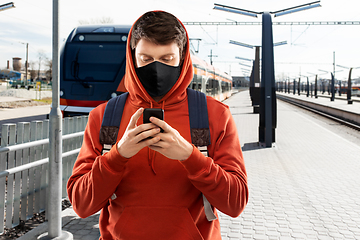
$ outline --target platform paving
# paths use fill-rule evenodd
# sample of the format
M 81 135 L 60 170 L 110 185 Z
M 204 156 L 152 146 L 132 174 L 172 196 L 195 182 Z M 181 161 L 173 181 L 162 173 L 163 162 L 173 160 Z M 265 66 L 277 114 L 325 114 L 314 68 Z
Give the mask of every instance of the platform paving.
M 276 142 L 272 148 L 262 148 L 258 146 L 258 129 L 259 115 L 253 113 L 248 91 L 235 94 L 224 102 L 229 105 L 237 125 L 247 170 L 250 193 L 249 202 L 243 213 L 237 218 L 232 218 L 219 212 L 222 236 L 223 240 L 248 239 L 360 239 L 360 190 L 359 186 L 360 178 L 360 147 L 344 138 L 329 131 L 318 124 L 295 108 L 281 101 L 277 101 L 277 117 Z M 82 220 L 69 208 L 63 218 L 63 229 L 72 233 L 75 239 L 98 239 L 99 235 L 98 226 L 98 214 Z M 36 235 L 40 232 L 35 230 L 32 234 L 25 235 L 23 239 L 36 239 Z

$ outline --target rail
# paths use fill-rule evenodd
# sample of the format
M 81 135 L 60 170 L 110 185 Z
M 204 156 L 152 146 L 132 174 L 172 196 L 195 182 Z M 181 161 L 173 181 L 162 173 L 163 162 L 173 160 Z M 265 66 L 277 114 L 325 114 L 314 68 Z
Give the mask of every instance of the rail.
M 324 117 L 328 118 L 359 131 L 360 131 L 360 123 L 358 119 L 360 119 L 360 117 L 358 114 L 339 109 L 325 107 L 315 103 L 312 103 L 298 99 L 296 99 L 283 95 L 277 94 L 277 98 L 281 100 L 302 108 L 315 113 L 323 116 Z
M 19 225 L 21 220 L 25 221 L 33 216 L 46 210 L 48 178 L 48 171 L 49 119 L 43 121 L 23 122 L 15 124 L 2 124 L 2 138 L 0 150 L 0 234 L 3 233 L 5 228 L 11 228 Z M 63 119 L 63 155 L 62 153 L 63 162 L 62 197 L 66 198 L 66 183 L 71 174 L 73 165 L 80 150 L 85 127 L 87 122 L 87 116 L 67 118 Z

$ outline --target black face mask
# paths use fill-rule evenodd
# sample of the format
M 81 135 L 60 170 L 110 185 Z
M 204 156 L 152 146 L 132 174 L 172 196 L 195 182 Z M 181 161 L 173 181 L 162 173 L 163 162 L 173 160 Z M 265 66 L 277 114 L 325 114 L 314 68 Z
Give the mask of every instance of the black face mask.
M 143 67 L 136 68 L 135 70 L 138 77 L 145 89 L 151 97 L 157 97 L 165 95 L 176 83 L 180 75 L 180 66 L 175 67 L 167 65 L 157 61 L 155 61 Z

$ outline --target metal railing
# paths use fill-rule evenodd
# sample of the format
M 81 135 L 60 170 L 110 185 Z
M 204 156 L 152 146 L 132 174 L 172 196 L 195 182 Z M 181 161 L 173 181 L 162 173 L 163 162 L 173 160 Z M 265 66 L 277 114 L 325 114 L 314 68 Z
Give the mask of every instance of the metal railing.
M 49 119 L 44 121 L 22 122 L 15 124 L 2 124 L 2 138 L 0 150 L 0 234 L 4 232 L 4 228 L 11 228 L 20 224 L 20 220 L 25 221 L 30 218 L 36 213 L 44 212 L 46 209 L 48 178 L 48 169 Z M 80 149 L 85 128 L 88 116 L 82 116 L 63 119 L 63 152 L 62 156 L 63 160 L 62 197 L 66 199 L 66 183 L 72 172 L 72 168 Z

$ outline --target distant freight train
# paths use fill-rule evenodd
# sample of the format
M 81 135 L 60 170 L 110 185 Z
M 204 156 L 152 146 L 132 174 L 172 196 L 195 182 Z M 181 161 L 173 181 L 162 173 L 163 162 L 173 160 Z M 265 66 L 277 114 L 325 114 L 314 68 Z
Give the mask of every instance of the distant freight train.
M 112 25 L 113 26 L 96 25 L 76 27 L 69 35 L 60 53 L 60 106 L 64 117 L 88 114 L 92 109 L 101 104 L 116 96 L 126 92 L 123 79 L 125 73 L 126 43 L 130 26 Z M 220 71 L 194 55 L 195 54 L 191 54 L 194 70 L 194 76 L 189 88 L 203 92 L 221 101 L 229 97 L 231 93 L 232 85 L 232 78 L 225 73 Z

